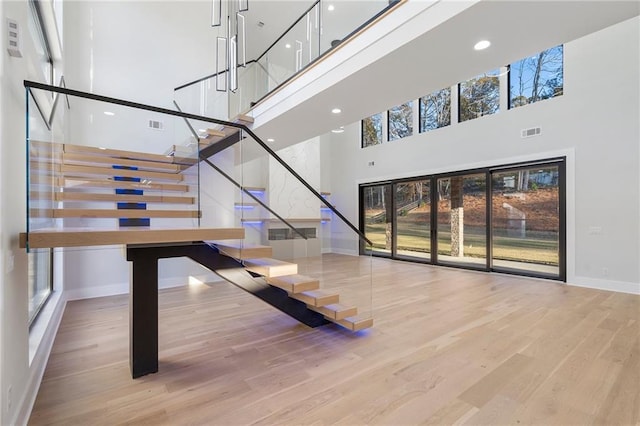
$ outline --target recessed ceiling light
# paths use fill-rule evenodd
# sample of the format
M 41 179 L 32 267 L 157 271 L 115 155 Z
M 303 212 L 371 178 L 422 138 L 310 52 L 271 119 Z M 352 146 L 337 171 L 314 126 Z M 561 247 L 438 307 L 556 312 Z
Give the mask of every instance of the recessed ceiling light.
M 330 111 L 334 114 L 339 114 L 343 111 L 339 108 L 334 108 Z
M 291 44 L 287 43 L 286 45 L 285 43 L 285 48 L 287 48 L 287 49 L 291 48 Z
M 336 9 L 335 8 L 333 4 L 330 4 L 328 7 L 328 11 L 332 11 Z
M 272 138 L 268 138 L 267 141 L 268 142 L 273 142 L 276 140 Z
M 341 126 L 341 127 L 337 129 L 333 129 L 332 132 L 333 133 L 342 133 L 346 130 L 344 130 L 344 126 Z
M 109 111 L 105 111 L 104 114 L 108 116 L 113 116 L 116 114 L 114 113 Z
M 490 41 L 486 40 L 481 40 L 474 45 L 474 49 L 477 50 L 483 50 L 487 48 L 491 45 Z

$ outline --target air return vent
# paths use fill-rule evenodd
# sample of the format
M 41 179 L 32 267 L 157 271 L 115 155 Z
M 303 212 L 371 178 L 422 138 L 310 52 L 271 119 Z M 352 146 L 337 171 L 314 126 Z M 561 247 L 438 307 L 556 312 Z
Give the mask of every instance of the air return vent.
M 149 120 L 149 121 L 148 125 L 150 129 L 158 130 L 162 130 L 164 129 L 163 122 L 154 120 Z
M 523 138 L 527 138 L 540 135 L 541 133 L 541 128 L 539 127 L 532 127 L 534 128 L 525 129 L 521 130 L 521 137 Z

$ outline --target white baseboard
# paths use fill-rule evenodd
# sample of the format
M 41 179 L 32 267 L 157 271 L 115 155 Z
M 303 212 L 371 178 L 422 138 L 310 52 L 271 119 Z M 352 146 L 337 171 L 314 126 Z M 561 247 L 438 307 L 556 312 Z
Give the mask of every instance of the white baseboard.
M 110 285 L 69 290 L 65 291 L 66 300 L 70 301 L 118 295 L 129 293 L 129 282 L 124 283 L 119 283 Z M 168 277 L 170 278 L 159 279 L 158 286 L 159 289 L 165 289 L 189 285 L 189 277 Z M 211 275 L 207 274 L 208 275 L 196 275 L 192 277 L 197 280 L 205 282 L 212 282 Z
M 67 302 L 64 292 L 56 292 L 51 295 L 51 298 L 40 313 L 30 332 L 30 352 L 32 347 L 34 352 L 30 363 L 29 374 L 24 393 L 21 398 L 17 407 L 15 417 L 10 424 L 15 425 L 26 425 L 30 417 L 48 361 L 49 357 Z M 32 342 L 32 338 L 37 341 Z
M 357 250 L 339 249 L 334 248 L 329 252 L 332 253 L 344 255 L 355 256 L 359 256 L 359 252 Z
M 617 292 L 640 295 L 640 283 L 617 281 L 576 276 L 573 282 L 567 284 L 571 285 L 581 287 Z
M 95 287 L 91 287 L 68 290 L 64 290 L 68 301 L 87 299 L 101 297 L 125 294 L 129 293 L 129 283 L 119 283 L 110 285 Z

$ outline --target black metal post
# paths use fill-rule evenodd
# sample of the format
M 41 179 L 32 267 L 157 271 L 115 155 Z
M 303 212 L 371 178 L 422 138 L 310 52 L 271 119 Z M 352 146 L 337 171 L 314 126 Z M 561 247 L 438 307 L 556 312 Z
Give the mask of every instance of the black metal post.
M 145 257 L 143 251 L 133 259 L 129 258 L 128 260 L 133 260 L 132 266 L 133 270 L 130 285 L 129 321 L 130 327 L 130 366 L 132 377 L 137 378 L 158 371 L 158 258 L 152 254 Z

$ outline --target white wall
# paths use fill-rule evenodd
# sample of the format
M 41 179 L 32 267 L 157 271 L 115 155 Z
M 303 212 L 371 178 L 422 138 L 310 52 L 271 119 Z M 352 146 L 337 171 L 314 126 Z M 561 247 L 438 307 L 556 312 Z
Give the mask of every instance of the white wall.
M 269 157 L 269 196 L 270 206 L 276 212 L 285 218 L 319 218 L 321 202 L 288 171 L 276 160 Z M 277 154 L 315 189 L 320 190 L 320 167 L 316 167 L 320 161 L 319 137 L 311 139 L 277 151 Z
M 175 110 L 173 102 L 173 88 L 209 73 L 215 66 L 213 49 L 216 33 L 210 26 L 210 4 L 197 1 L 166 2 L 133 1 L 65 2 L 65 42 L 64 49 L 67 72 L 65 77 L 69 88 Z M 67 143 L 158 153 L 163 153 L 173 144 L 187 144 L 191 136 L 183 120 L 165 115 L 102 103 L 71 98 L 72 108 L 69 112 Z M 70 299 L 128 292 L 129 266 L 122 247 L 106 247 L 98 249 L 82 250 L 76 249 L 66 250 L 65 261 L 66 270 L 65 289 Z M 187 259 L 169 259 L 159 263 L 159 278 L 161 287 L 186 284 L 189 274 L 209 282 L 218 278 Z M 164 131 L 148 129 L 148 120 L 163 121 Z M 152 219 L 152 226 L 172 226 L 168 221 Z M 212 201 L 203 190 L 204 206 Z M 193 123 L 196 129 L 207 127 L 201 123 Z M 212 219 L 204 217 L 203 225 L 210 223 Z M 104 111 L 115 112 L 113 116 L 104 115 Z
M 567 219 L 568 229 L 568 283 L 640 293 L 638 261 L 640 257 L 640 200 L 639 123 L 639 17 L 565 44 L 564 96 L 463 123 L 454 123 L 449 127 L 364 149 L 359 148 L 359 122 L 347 127 L 346 132 L 332 137 L 330 167 L 332 171 L 332 198 L 355 224 L 358 219 L 358 184 L 386 179 L 421 175 L 563 155 L 568 157 Z M 521 139 L 520 130 L 540 125 L 543 134 L 535 138 Z M 599 235 L 589 234 L 590 227 L 599 227 L 603 232 Z M 369 161 L 375 161 L 375 167 L 368 166 Z

